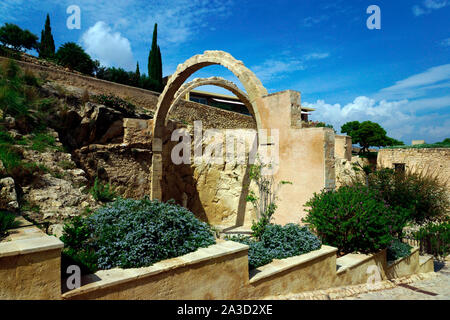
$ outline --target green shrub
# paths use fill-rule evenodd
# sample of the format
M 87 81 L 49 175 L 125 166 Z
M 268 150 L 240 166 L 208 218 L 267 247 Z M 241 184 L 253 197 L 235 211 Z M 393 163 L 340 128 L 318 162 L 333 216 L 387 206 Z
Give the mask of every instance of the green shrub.
M 28 69 L 25 69 L 22 78 L 25 84 L 27 85 L 36 87 L 39 86 L 39 82 L 37 78 L 35 76 L 33 72 Z
M 76 165 L 71 161 L 65 160 L 63 160 L 58 162 L 58 166 L 65 170 L 67 170 L 76 168 Z
M 321 244 L 318 238 L 309 231 L 308 227 L 296 225 L 297 224 L 288 224 L 284 226 L 269 224 L 265 228 L 260 241 L 254 238 L 238 236 L 227 238 L 230 240 L 249 245 L 249 268 L 253 269 L 269 263 L 274 259 L 282 259 L 303 254 L 312 251 L 320 249 Z
M 4 127 L 0 127 L 0 144 L 13 144 L 14 142 L 14 140 L 9 133 Z
M 437 257 L 445 257 L 450 254 L 450 221 L 448 220 L 440 223 L 429 223 L 423 226 L 413 235 L 415 239 L 421 242 L 422 249 L 427 253 L 432 254 Z
M 261 237 L 261 241 L 267 249 L 272 249 L 277 253 L 275 258 L 280 259 L 302 254 L 319 249 L 321 246 L 319 239 L 309 231 L 308 227 L 304 226 L 302 227 L 293 223 L 283 226 L 272 224 L 267 226 Z
M 245 244 L 249 246 L 248 257 L 249 266 L 249 270 L 251 270 L 270 263 L 273 261 L 275 254 L 270 249 L 266 248 L 262 242 L 250 237 L 238 236 L 232 236 L 225 239 Z
M 158 201 L 123 199 L 119 199 L 109 205 L 99 209 L 93 214 L 85 218 L 78 217 L 64 227 L 64 233 L 61 239 L 65 244 L 65 253 L 81 261 L 86 261 L 92 267 L 103 269 L 108 269 L 116 267 L 127 268 L 135 268 L 147 266 L 159 261 L 180 256 L 195 251 L 199 248 L 210 246 L 216 242 L 212 231 L 208 225 L 198 220 L 193 213 L 182 207 L 171 203 L 162 203 Z
M 73 42 L 68 42 L 61 45 L 56 53 L 56 61 L 61 65 L 88 75 L 93 75 L 97 67 L 95 62 L 91 58 L 84 50 L 81 46 Z
M 4 116 L 8 114 L 14 117 L 27 117 L 29 114 L 29 107 L 26 103 L 24 95 L 23 82 L 21 75 L 21 71 L 17 63 L 12 60 L 5 60 L 0 67 L 0 106 Z
M 324 191 L 319 194 L 315 193 L 312 199 L 305 204 L 308 214 L 304 221 L 314 229 L 324 244 L 336 247 L 344 254 L 353 252 L 370 253 L 386 248 L 392 241 L 394 237 L 401 235 L 402 230 L 405 225 L 408 212 L 400 207 L 393 207 L 379 200 L 379 194 L 363 185 L 343 186 L 336 191 Z
M 93 247 L 91 247 L 92 240 L 91 239 L 91 231 L 87 224 L 88 220 L 79 216 L 71 219 L 71 222 L 65 224 L 63 228 L 63 234 L 60 239 L 64 243 L 65 247 L 63 251 L 63 256 L 66 260 L 69 259 L 73 261 L 83 268 L 88 270 L 93 273 L 98 270 L 96 253 Z
M 394 207 L 399 206 L 409 211 L 409 220 L 419 224 L 437 219 L 446 215 L 450 209 L 450 200 L 447 194 L 446 185 L 439 180 L 438 176 L 430 174 L 426 172 L 396 172 L 392 169 L 383 168 L 375 171 L 368 176 L 368 183 L 370 188 L 375 190 L 380 193 L 382 200 Z
M 109 183 L 105 185 L 101 183 L 101 181 L 97 178 L 96 177 L 94 184 L 94 185 L 90 190 L 89 192 L 91 193 L 95 200 L 103 202 L 110 202 L 114 200 L 117 196 L 111 185 Z
M 269 173 L 272 169 L 272 164 L 265 164 L 261 162 L 258 155 L 258 164 L 252 164 L 249 168 L 249 179 L 254 182 L 258 190 L 256 194 L 253 190 L 249 190 L 246 201 L 252 203 L 257 215 L 257 221 L 252 223 L 252 236 L 259 240 L 262 234 L 264 233 L 266 226 L 270 224 L 277 207 L 276 202 L 278 198 L 277 194 L 281 186 L 287 184 L 292 184 L 291 182 L 285 181 L 281 181 L 277 184 L 275 184 L 274 175 L 265 173 Z
M 0 144 L 0 160 L 2 161 L 5 168 L 8 173 L 9 173 L 15 168 L 21 165 L 22 163 L 22 159 L 21 154 L 17 149 L 10 145 L 6 144 Z
M 401 258 L 409 256 L 411 252 L 412 247 L 408 244 L 400 241 L 401 240 L 395 239 L 387 249 L 387 260 L 390 261 L 394 261 Z
M 32 138 L 31 139 L 31 149 L 41 152 L 44 152 L 48 150 L 48 149 L 62 151 L 61 147 L 57 146 L 55 137 L 52 136 L 47 133 L 41 132 L 34 134 Z
M 7 230 L 17 227 L 19 224 L 19 222 L 15 220 L 17 219 L 16 218 L 15 214 L 3 211 L 0 211 L 0 239 L 7 235 Z

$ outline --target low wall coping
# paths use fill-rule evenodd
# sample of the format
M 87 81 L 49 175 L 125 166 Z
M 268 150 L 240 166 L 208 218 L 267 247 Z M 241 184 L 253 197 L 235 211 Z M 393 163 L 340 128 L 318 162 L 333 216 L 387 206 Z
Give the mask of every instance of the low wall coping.
M 219 258 L 240 252 L 248 251 L 249 247 L 246 245 L 230 241 L 217 240 L 217 244 L 205 248 L 201 248 L 194 252 L 178 257 L 161 261 L 154 264 L 148 267 L 124 269 L 116 268 L 108 270 L 101 270 L 92 275 L 91 279 L 101 279 L 94 282 L 89 283 L 79 288 L 66 292 L 61 296 L 65 299 L 82 294 L 97 290 L 140 279 L 155 275 L 175 269 L 184 267 L 202 262 Z
M 44 234 L 34 237 L 21 239 L 17 239 L 1 242 L 0 243 L 0 258 L 5 257 L 17 255 L 21 255 L 51 250 L 56 249 L 61 249 L 65 246 L 60 240 L 53 236 L 49 236 Z
M 377 253 L 372 254 L 368 254 L 354 253 L 348 254 L 336 259 L 336 263 L 339 269 L 338 268 L 337 274 L 340 274 L 347 271 L 348 270 L 354 268 L 363 263 L 371 259 L 385 250 L 385 248 Z
M 337 248 L 325 245 L 322 245 L 321 249 L 313 251 L 300 255 L 283 259 L 276 259 L 272 262 L 268 264 L 255 269 L 251 271 L 250 279 L 249 283 L 254 283 L 282 272 L 313 260 L 315 260 L 327 255 L 334 254 L 337 252 Z

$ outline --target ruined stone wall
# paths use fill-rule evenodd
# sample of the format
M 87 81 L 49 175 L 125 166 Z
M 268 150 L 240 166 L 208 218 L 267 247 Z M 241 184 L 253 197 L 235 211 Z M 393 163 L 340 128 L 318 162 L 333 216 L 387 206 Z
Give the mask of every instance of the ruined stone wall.
M 406 170 L 410 170 L 412 172 L 422 172 L 437 175 L 442 183 L 447 183 L 447 187 L 450 193 L 450 148 L 398 148 L 394 149 L 383 149 L 378 152 L 377 166 L 380 167 L 394 168 L 394 164 L 405 164 Z
M 352 140 L 350 136 L 342 135 L 335 135 L 335 156 L 336 158 L 345 159 L 349 161 L 351 161 L 352 155 Z
M 249 183 L 247 165 L 225 163 L 221 165 L 217 164 L 196 164 L 192 161 L 188 164 L 175 165 L 171 159 L 171 151 L 178 142 L 171 142 L 171 132 L 181 125 L 169 120 L 163 143 L 163 201 L 174 200 L 178 204 L 184 206 L 196 214 L 202 220 L 216 226 L 250 225 L 255 216 L 251 204 L 246 202 L 246 187 Z M 123 143 L 105 145 L 93 144 L 81 148 L 75 151 L 75 157 L 82 167 L 90 177 L 98 176 L 101 180 L 109 182 L 116 186 L 119 194 L 125 197 L 139 199 L 150 194 L 152 155 L 151 147 L 152 143 L 151 129 L 153 124 L 153 120 L 132 119 L 125 118 L 123 122 L 124 126 Z M 190 141 L 194 142 L 191 125 L 189 129 L 192 137 Z M 191 145 L 191 151 L 195 150 Z

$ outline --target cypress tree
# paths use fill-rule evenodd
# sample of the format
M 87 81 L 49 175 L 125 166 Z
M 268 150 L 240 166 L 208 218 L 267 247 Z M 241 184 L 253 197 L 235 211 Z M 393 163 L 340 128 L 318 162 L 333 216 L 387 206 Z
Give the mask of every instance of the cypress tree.
M 162 64 L 161 55 L 159 47 L 157 43 L 157 24 L 155 23 L 153 34 L 152 44 L 151 49 L 149 54 L 148 71 L 149 78 L 156 91 L 161 91 L 162 87 Z
M 140 74 L 139 63 L 137 62 L 136 70 L 135 73 L 137 78 L 139 79 L 140 78 Z
M 162 65 L 162 60 L 160 48 L 158 45 L 158 76 L 160 80 L 159 82 L 159 86 L 158 91 L 162 92 L 164 88 L 163 85 L 163 80 Z
M 49 58 L 54 57 L 55 53 L 55 46 L 53 37 L 51 32 L 50 19 L 49 14 L 47 14 L 44 30 L 42 30 L 41 35 L 41 41 L 39 49 L 39 57 L 42 58 Z
M 140 83 L 140 77 L 141 79 L 140 73 L 139 64 L 137 61 L 136 70 L 132 76 L 132 85 L 138 87 Z

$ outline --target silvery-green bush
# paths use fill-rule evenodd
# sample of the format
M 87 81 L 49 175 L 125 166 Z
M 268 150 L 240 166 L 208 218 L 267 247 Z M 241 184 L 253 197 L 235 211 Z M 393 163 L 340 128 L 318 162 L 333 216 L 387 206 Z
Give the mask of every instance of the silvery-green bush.
M 91 269 L 108 269 L 116 267 L 127 268 L 135 268 L 147 266 L 159 261 L 183 255 L 195 251 L 199 248 L 209 246 L 215 243 L 214 235 L 209 225 L 199 220 L 187 209 L 172 203 L 163 203 L 146 199 L 141 200 L 119 199 L 102 208 L 86 218 L 79 218 L 72 223 L 65 226 L 62 240 L 66 245 L 65 252 L 76 261 L 88 260 Z
M 283 226 L 272 224 L 268 224 L 265 228 L 260 241 L 254 238 L 238 236 L 230 237 L 229 240 L 239 242 L 250 246 L 248 255 L 249 259 L 249 268 L 252 269 L 265 265 L 273 261 L 273 259 L 282 259 L 307 253 L 321 248 L 321 241 L 305 226 L 300 226 L 292 223 Z

